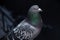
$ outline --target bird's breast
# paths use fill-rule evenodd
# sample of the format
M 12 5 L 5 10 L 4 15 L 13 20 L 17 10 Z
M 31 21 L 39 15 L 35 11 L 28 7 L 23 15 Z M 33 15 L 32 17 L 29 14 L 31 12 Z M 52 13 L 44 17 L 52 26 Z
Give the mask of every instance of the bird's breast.
M 14 31 L 16 37 L 20 39 L 33 39 L 39 34 L 40 30 L 39 28 L 34 26 L 27 22 L 23 20 L 20 24 L 17 24 L 19 25 L 15 28 L 14 28 L 13 32 Z M 23 38 L 20 37 L 23 36 Z M 19 34 L 21 35 L 18 35 Z

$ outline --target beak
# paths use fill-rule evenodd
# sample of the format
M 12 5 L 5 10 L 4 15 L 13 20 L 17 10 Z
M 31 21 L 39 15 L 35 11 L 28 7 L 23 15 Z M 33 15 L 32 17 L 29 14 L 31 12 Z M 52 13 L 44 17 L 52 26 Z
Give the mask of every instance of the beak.
M 41 12 L 42 12 L 42 9 L 41 8 L 37 9 Z

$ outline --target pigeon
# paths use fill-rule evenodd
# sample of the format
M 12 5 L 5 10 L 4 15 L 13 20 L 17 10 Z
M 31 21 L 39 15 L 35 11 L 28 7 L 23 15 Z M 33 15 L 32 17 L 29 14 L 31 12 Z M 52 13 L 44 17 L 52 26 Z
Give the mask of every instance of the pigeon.
M 37 36 L 41 31 L 43 22 L 42 21 L 41 15 L 38 13 L 43 11 L 42 10 L 41 7 L 40 9 L 38 5 L 33 5 L 33 7 L 32 5 L 28 11 L 28 17 L 20 22 L 13 30 L 13 31 L 15 35 L 18 39 L 22 40 L 26 39 L 24 40 L 32 40 L 37 37 Z

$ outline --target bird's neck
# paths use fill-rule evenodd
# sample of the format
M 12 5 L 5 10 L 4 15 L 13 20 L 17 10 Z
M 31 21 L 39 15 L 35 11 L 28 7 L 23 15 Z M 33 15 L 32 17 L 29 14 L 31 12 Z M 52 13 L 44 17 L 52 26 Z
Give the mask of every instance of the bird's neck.
M 39 13 L 35 13 L 31 12 L 33 13 L 29 13 L 29 19 L 31 24 L 35 25 L 39 23 L 39 19 L 40 17 Z

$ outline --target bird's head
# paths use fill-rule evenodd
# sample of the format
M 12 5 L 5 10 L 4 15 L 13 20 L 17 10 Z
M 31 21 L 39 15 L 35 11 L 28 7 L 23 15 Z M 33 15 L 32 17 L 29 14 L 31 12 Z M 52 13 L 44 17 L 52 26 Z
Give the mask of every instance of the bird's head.
M 41 24 L 39 23 L 43 23 L 41 22 L 42 18 L 41 20 L 41 15 L 38 13 L 42 11 L 41 7 L 40 9 L 38 5 L 34 5 L 32 6 L 31 6 L 28 12 L 28 18 L 31 24 L 36 25 Z
M 41 7 L 40 9 L 38 5 L 34 5 L 30 7 L 32 8 L 29 9 L 29 13 L 30 12 L 38 13 L 42 11 Z

